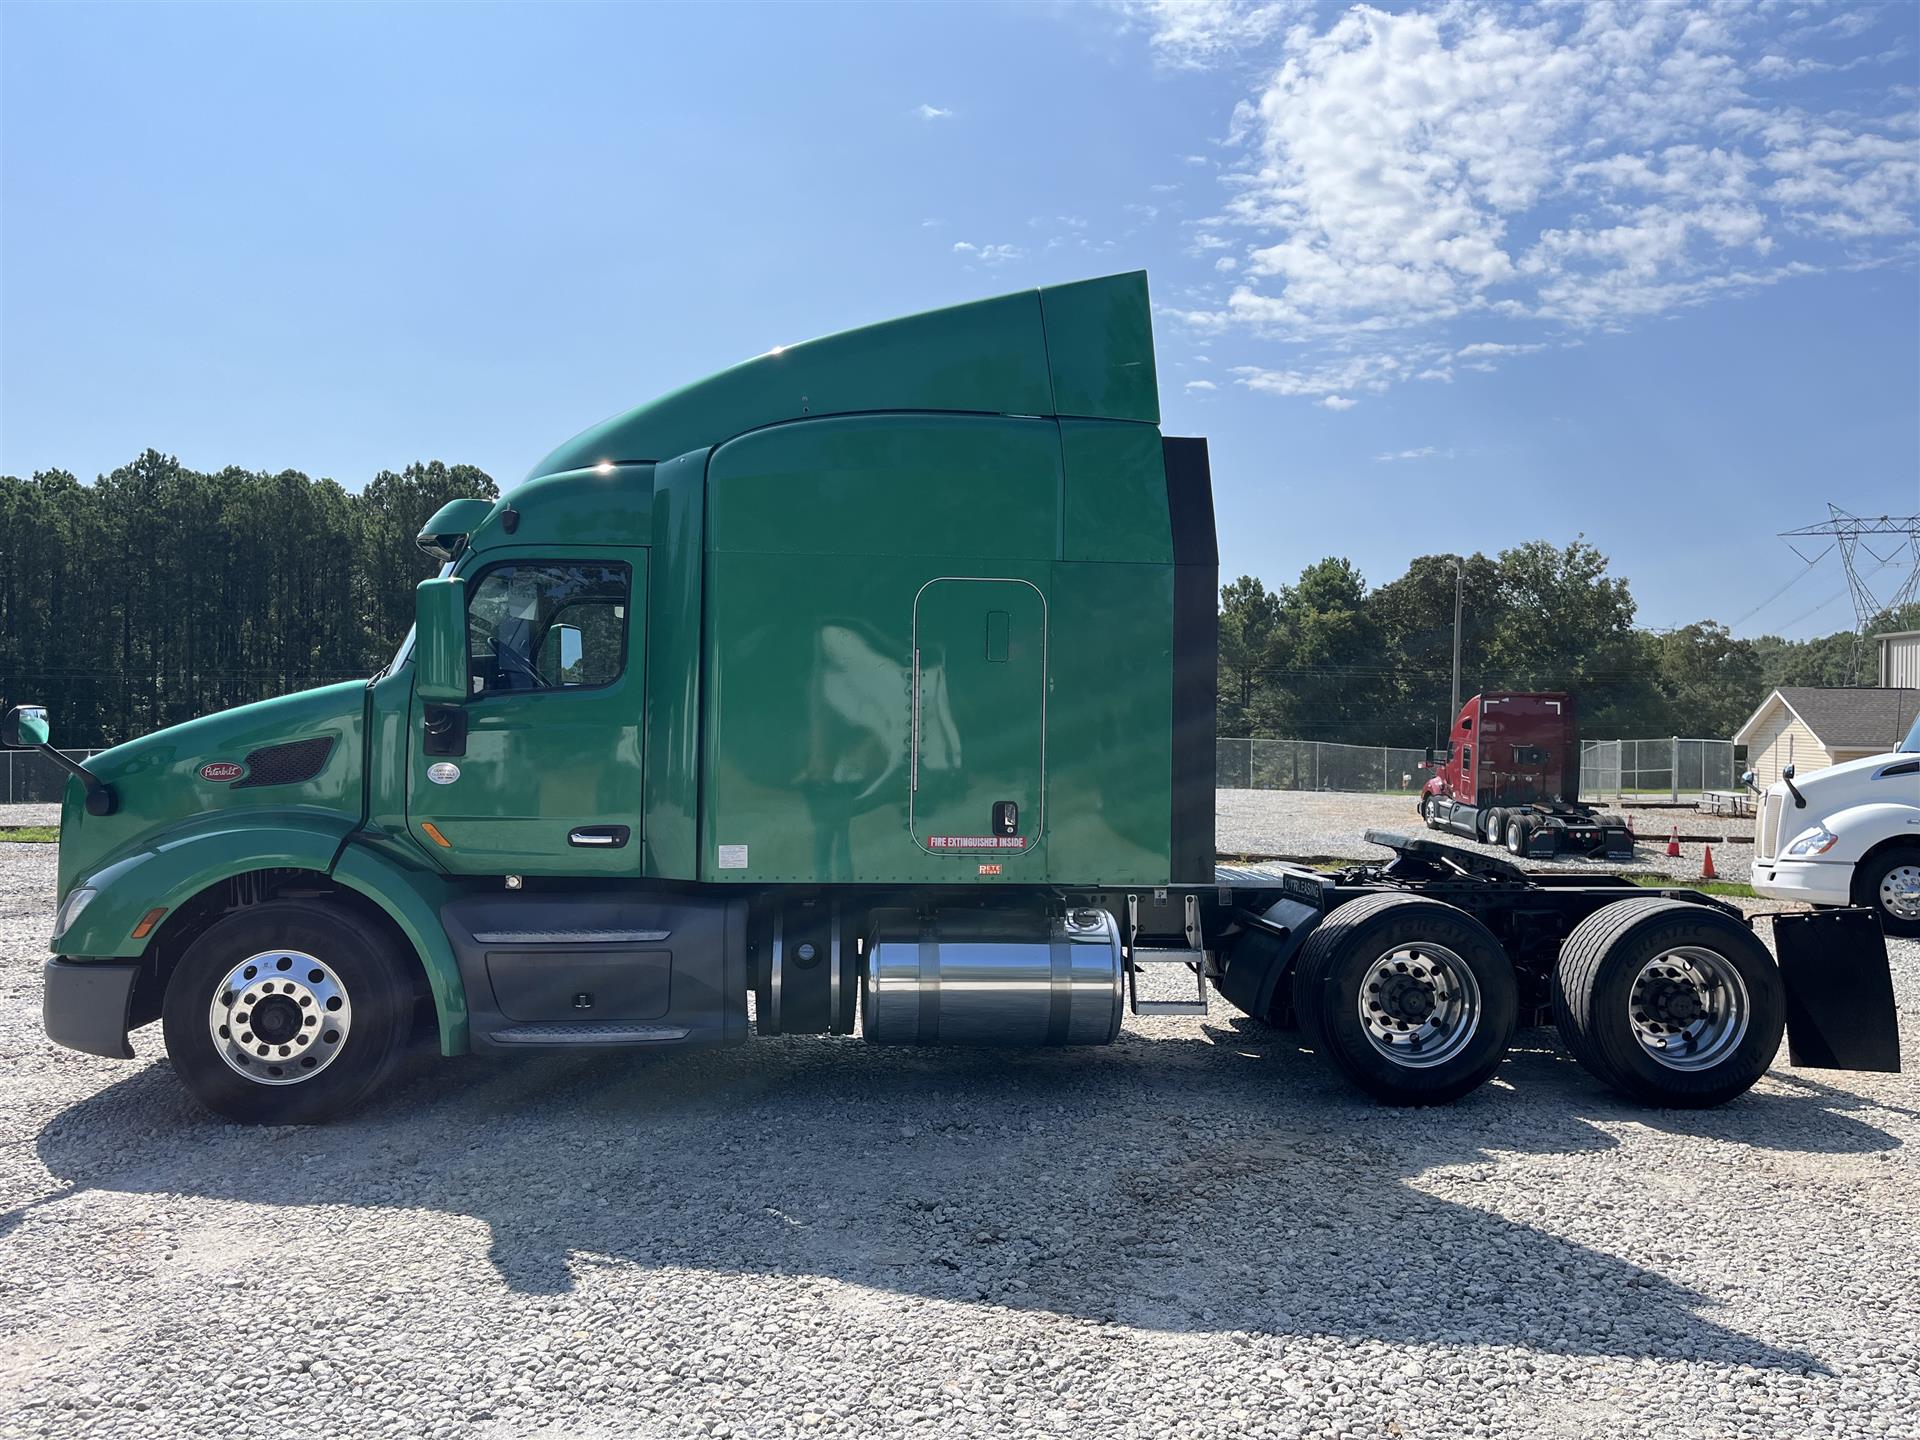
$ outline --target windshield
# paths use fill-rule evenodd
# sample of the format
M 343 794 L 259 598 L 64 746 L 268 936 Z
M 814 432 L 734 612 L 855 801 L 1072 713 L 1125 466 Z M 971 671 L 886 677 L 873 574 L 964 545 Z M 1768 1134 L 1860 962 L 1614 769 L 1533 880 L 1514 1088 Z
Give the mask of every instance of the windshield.
M 1908 733 L 1906 737 L 1897 748 L 1897 753 L 1920 753 L 1920 715 L 1917 715 L 1913 726 Z

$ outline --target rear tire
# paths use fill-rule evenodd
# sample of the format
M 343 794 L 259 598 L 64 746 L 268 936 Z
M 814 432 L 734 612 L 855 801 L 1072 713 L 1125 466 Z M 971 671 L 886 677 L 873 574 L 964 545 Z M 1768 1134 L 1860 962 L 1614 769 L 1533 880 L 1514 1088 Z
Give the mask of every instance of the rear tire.
M 1885 935 L 1906 938 L 1920 937 L 1920 846 L 1902 845 L 1877 853 L 1856 869 L 1853 885 L 1853 903 L 1874 909 Z
M 172 1064 L 198 1100 L 218 1115 L 246 1124 L 308 1124 L 332 1119 L 359 1105 L 388 1076 L 408 1044 L 414 1008 L 411 966 L 396 944 L 350 908 L 317 900 L 281 900 L 252 906 L 217 921 L 190 945 L 170 979 L 163 1004 L 163 1031 Z
M 1496 846 L 1501 843 L 1506 819 L 1506 811 L 1499 807 L 1492 807 L 1483 813 L 1478 839 L 1483 843 Z
M 1762 943 L 1744 924 L 1717 910 L 1690 902 L 1651 897 L 1614 902 L 1586 918 L 1566 940 L 1551 979 L 1556 1023 L 1568 1052 L 1597 1079 L 1630 1097 L 1652 1105 L 1694 1108 L 1718 1105 L 1746 1091 L 1766 1072 L 1778 1052 L 1784 1030 L 1784 987 L 1778 969 Z
M 1504 844 L 1509 853 L 1517 857 L 1524 857 L 1526 853 L 1527 843 L 1532 827 L 1527 817 L 1515 816 L 1506 819 L 1505 824 Z
M 1451 905 L 1413 895 L 1378 893 L 1339 906 L 1309 935 L 1296 966 L 1293 989 L 1300 1030 L 1347 1079 L 1382 1101 L 1406 1105 L 1442 1104 L 1466 1095 L 1490 1078 L 1504 1057 L 1515 1026 L 1517 995 L 1512 966 L 1496 938 L 1473 917 Z

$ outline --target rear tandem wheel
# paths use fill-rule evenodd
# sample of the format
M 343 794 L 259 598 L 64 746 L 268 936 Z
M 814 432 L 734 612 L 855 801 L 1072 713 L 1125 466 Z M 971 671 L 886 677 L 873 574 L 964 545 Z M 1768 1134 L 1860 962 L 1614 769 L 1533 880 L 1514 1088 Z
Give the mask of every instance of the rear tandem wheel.
M 1745 924 L 1718 910 L 1685 901 L 1649 897 L 1618 901 L 1593 913 L 1574 930 L 1563 946 L 1551 980 L 1556 1022 L 1566 1048 L 1585 1069 L 1613 1088 L 1648 1104 L 1707 1108 L 1745 1092 L 1764 1074 L 1778 1051 L 1784 1029 L 1785 1003 L 1781 974 L 1762 943 Z
M 1498 941 L 1478 920 L 1454 906 L 1412 894 L 1375 893 L 1336 908 L 1323 919 L 1304 944 L 1293 979 L 1295 1005 L 1302 1033 L 1347 1078 L 1386 1103 L 1421 1105 L 1451 1102 L 1478 1087 L 1494 1073 L 1506 1052 L 1516 1022 L 1517 988 L 1510 962 Z

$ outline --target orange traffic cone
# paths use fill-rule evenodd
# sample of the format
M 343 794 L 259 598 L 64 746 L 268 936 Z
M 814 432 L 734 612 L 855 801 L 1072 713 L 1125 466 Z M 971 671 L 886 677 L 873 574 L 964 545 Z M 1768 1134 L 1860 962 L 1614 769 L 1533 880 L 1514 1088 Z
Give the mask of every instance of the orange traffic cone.
M 1703 867 L 1701 878 L 1707 881 L 1711 881 L 1717 878 L 1713 860 L 1711 846 L 1707 845 L 1704 850 Z
M 1672 829 L 1669 841 L 1667 845 L 1666 853 L 1669 858 L 1678 858 L 1681 854 L 1676 825 Z

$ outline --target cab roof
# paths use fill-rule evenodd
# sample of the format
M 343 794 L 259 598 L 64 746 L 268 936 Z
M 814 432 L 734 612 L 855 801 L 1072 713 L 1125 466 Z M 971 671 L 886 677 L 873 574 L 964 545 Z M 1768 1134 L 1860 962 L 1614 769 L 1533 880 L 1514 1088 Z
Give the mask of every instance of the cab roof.
M 900 410 L 1097 418 L 1158 424 L 1159 410 L 1146 274 L 1136 271 L 988 299 L 890 320 L 770 351 L 596 425 L 556 449 L 532 470 L 530 479 L 565 471 L 669 459 L 766 425 L 812 416 Z

